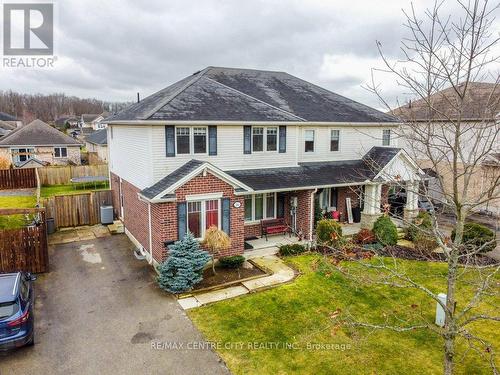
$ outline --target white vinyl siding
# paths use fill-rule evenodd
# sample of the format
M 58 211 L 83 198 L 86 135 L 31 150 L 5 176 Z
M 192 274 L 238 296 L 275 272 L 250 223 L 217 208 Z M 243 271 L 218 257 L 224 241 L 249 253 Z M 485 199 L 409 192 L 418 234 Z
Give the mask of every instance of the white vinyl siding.
M 154 161 L 151 143 L 152 127 L 147 125 L 133 126 L 122 126 L 112 125 L 110 133 L 113 136 L 108 139 L 109 158 L 109 167 L 111 171 L 138 188 L 143 189 L 153 184 L 152 174 Z M 165 156 L 165 147 L 163 147 L 162 156 Z

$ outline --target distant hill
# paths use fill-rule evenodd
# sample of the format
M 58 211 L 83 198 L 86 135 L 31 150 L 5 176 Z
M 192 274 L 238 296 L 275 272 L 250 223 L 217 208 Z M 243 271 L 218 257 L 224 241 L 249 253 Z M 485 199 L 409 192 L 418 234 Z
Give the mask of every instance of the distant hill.
M 47 94 L 24 94 L 11 91 L 0 91 L 0 112 L 4 112 L 12 115 L 23 121 L 25 124 L 37 119 L 47 122 L 53 122 L 59 117 L 65 115 L 78 116 L 84 113 L 101 113 L 105 111 L 113 113 L 132 103 L 109 102 L 90 98 L 83 99 L 73 96 L 68 96 L 63 93 Z

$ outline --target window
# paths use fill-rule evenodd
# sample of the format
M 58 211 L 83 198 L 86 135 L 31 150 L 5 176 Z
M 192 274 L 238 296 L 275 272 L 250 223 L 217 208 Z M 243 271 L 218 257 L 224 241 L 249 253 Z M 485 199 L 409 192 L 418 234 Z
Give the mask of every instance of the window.
M 253 219 L 253 206 L 252 208 L 253 202 L 252 195 L 247 195 L 246 194 L 244 204 L 245 202 L 245 221 L 252 221 Z
M 13 148 L 15 149 L 11 149 L 11 153 L 13 160 L 14 163 L 17 163 L 26 161 L 32 159 L 34 156 L 34 149 L 32 148 Z
M 330 150 L 331 151 L 339 151 L 339 145 L 340 135 L 340 131 L 338 130 L 331 130 Z
M 177 154 L 189 154 L 190 152 L 190 128 L 186 127 L 177 127 L 176 130 L 177 150 Z
M 256 219 L 254 220 L 259 220 L 263 218 L 263 195 L 261 194 L 257 194 L 259 195 L 255 195 L 254 200 L 254 205 L 255 209 L 254 210 L 255 214 L 254 218 Z
M 54 147 L 54 156 L 57 158 L 63 158 L 67 157 L 67 148 L 65 147 Z
M 265 194 L 245 195 L 245 221 L 248 222 L 257 221 L 263 219 L 276 218 L 276 193 L 269 193 Z
M 252 148 L 254 152 L 258 152 L 263 151 L 264 137 L 264 128 L 260 127 L 253 127 L 252 130 Z
M 187 206 L 188 226 L 188 230 L 192 233 L 195 238 L 201 238 L 205 235 L 205 231 L 212 226 L 220 227 L 220 200 L 216 199 L 212 200 L 196 201 L 188 202 Z
M 389 129 L 385 129 L 384 131 L 383 129 L 382 145 L 385 146 L 389 146 L 391 141 L 391 130 Z
M 270 193 L 266 194 L 266 217 L 269 218 L 274 218 L 275 216 L 275 194 L 273 193 Z
M 305 138 L 305 152 L 314 152 L 314 143 L 315 131 L 313 130 L 306 130 L 304 140 Z
M 276 151 L 277 149 L 277 128 L 275 127 L 274 127 L 267 128 L 267 130 L 266 147 L 267 151 Z
M 194 153 L 206 153 L 207 151 L 207 128 L 204 127 L 200 128 L 196 128 L 196 126 L 193 130 L 193 135 Z
M 201 223 L 202 225 L 201 218 L 201 202 L 188 202 L 188 228 L 195 238 L 200 238 L 202 230 Z

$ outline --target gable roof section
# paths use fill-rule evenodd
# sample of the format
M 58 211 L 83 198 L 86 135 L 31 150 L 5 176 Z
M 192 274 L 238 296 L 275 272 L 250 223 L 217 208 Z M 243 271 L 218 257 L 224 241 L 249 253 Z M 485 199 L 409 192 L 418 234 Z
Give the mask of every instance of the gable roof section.
M 206 170 L 210 172 L 235 187 L 247 190 L 252 190 L 244 184 L 238 181 L 226 173 L 210 163 L 193 159 L 192 159 L 153 185 L 141 191 L 140 194 L 144 197 L 151 200 L 158 200 L 170 198 L 172 194 L 174 194 L 176 189 Z
M 85 140 L 90 143 L 97 145 L 101 145 L 103 146 L 107 145 L 107 129 L 103 129 L 96 131 L 87 136 Z
M 208 67 L 132 105 L 115 115 L 110 117 L 107 121 L 165 120 L 248 121 L 323 122 L 364 122 L 368 123 L 397 122 L 396 118 L 283 72 L 243 69 Z
M 392 113 L 396 116 L 407 121 L 444 121 L 457 118 L 458 114 L 453 106 L 457 99 L 457 95 L 452 87 L 440 91 L 430 96 L 429 100 L 431 104 L 432 109 L 425 99 L 416 100 L 393 110 Z M 500 85 L 498 84 L 483 82 L 470 82 L 465 97 L 464 105 L 462 107 L 462 120 L 479 120 L 486 119 L 495 120 L 500 112 Z
M 17 128 L 4 137 L 0 140 L 0 147 L 19 146 L 41 146 L 48 145 L 46 146 L 59 145 L 72 145 L 77 146 L 81 143 L 73 138 L 68 136 L 40 120 L 35 120 L 27 125 Z

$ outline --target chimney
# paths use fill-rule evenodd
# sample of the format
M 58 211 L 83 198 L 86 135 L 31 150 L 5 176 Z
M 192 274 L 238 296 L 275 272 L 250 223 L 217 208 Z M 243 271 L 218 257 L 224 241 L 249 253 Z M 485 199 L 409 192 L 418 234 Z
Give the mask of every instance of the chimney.
M 138 91 L 137 93 L 137 103 L 141 102 L 140 101 L 140 95 Z

